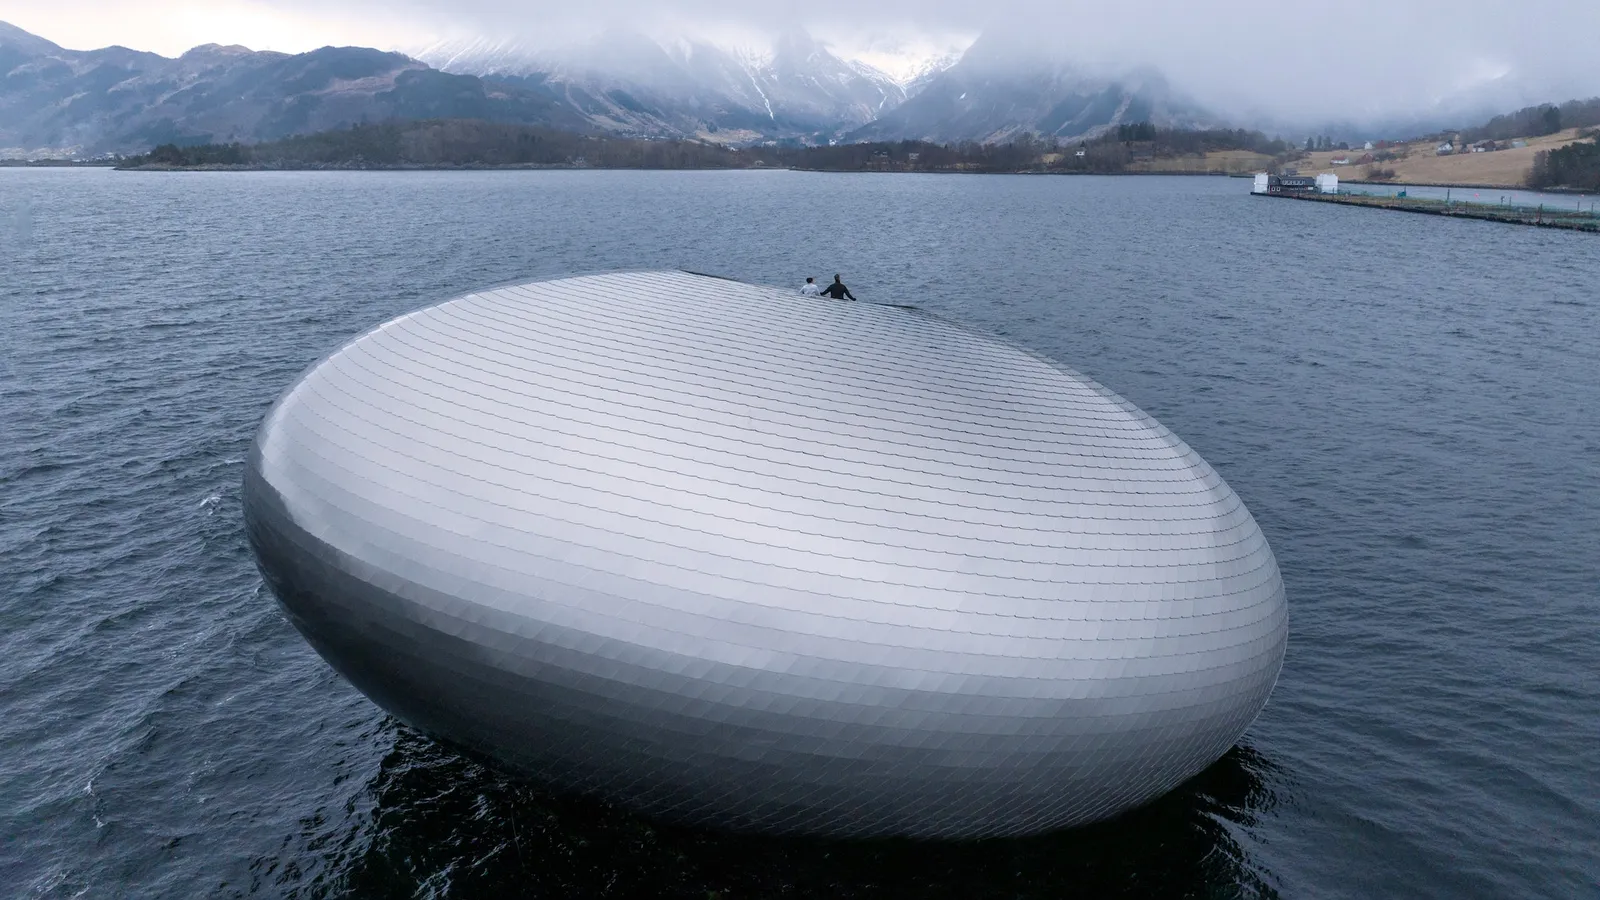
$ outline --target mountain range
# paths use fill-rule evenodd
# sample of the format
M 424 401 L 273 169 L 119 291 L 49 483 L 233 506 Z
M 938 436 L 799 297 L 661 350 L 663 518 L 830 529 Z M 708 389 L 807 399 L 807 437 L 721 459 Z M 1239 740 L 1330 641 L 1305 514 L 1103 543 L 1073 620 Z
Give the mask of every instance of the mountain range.
M 175 59 L 119 47 L 74 51 L 0 21 L 0 155 L 136 153 L 159 143 L 252 142 L 390 118 L 472 118 L 635 137 L 690 137 L 732 144 L 918 139 L 944 142 L 1004 140 L 1025 133 L 1068 139 L 1091 137 L 1123 122 L 1148 121 L 1180 127 L 1212 125 L 1212 117 L 1174 92 L 1158 74 L 1144 71 L 1121 78 L 1094 77 L 1052 59 L 1017 61 L 999 44 L 981 37 L 963 54 L 939 59 L 899 80 L 862 62 L 841 57 L 800 29 L 789 30 L 758 52 L 687 39 L 663 41 L 625 30 L 609 30 L 584 43 L 553 51 L 482 41 L 435 45 L 410 55 L 356 47 L 327 47 L 301 54 L 254 51 L 238 46 L 201 45 Z
M 547 94 L 511 88 L 471 76 L 443 73 L 405 55 L 362 48 L 326 48 L 295 55 L 212 45 L 199 46 L 175 59 L 119 47 L 87 51 L 69 50 L 0 22 L 0 151 L 77 150 L 83 153 L 140 151 L 165 142 L 253 141 L 389 118 L 465 117 L 545 124 L 561 128 L 587 129 L 589 121 Z

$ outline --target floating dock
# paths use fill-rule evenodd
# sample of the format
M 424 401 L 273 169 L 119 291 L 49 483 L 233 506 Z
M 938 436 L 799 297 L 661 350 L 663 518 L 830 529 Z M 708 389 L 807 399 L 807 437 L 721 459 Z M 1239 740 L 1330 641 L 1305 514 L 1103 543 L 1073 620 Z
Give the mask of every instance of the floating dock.
M 1600 214 L 1590 210 L 1556 208 L 1551 206 L 1493 205 L 1446 199 L 1413 197 L 1376 195 L 1339 190 L 1336 176 L 1320 176 L 1314 185 L 1305 184 L 1310 179 L 1257 175 L 1253 195 L 1386 209 L 1424 214 L 1486 220 L 1516 224 L 1600 233 Z

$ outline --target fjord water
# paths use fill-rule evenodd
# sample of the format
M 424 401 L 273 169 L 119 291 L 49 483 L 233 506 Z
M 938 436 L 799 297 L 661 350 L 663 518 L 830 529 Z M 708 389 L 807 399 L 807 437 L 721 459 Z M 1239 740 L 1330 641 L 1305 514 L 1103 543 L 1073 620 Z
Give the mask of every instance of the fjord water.
M 0 169 L 0 872 L 18 896 L 480 896 L 509 889 L 548 896 L 1041 896 L 1592 897 L 1600 886 L 1600 243 L 1593 236 L 1249 197 L 1246 180 L 612 172 L 172 174 Z M 1092 375 L 1151 413 L 1195 447 L 1245 499 L 1273 546 L 1290 594 L 1291 639 L 1284 671 L 1269 707 L 1230 754 L 1175 794 L 1118 822 L 1029 840 L 953 845 L 773 840 L 667 828 L 587 801 L 550 795 L 400 727 L 331 672 L 284 620 L 256 573 L 240 526 L 239 481 L 250 438 L 269 403 L 313 360 L 374 323 L 479 286 L 580 272 L 673 266 L 781 285 L 840 272 L 861 299 L 912 304 L 1013 339 Z

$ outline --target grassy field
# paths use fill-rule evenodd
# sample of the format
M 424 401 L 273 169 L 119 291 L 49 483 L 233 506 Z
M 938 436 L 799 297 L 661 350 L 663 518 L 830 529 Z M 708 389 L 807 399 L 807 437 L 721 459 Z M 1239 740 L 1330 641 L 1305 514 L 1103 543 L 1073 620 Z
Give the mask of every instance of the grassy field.
M 1436 143 L 1429 141 L 1389 147 L 1392 152 L 1409 152 L 1409 157 L 1375 164 L 1385 169 L 1394 169 L 1396 176 L 1391 183 L 1400 184 L 1510 188 L 1523 187 L 1537 152 L 1564 146 L 1577 140 L 1578 129 L 1569 129 L 1547 136 L 1527 139 L 1527 147 L 1486 153 L 1436 156 Z M 1287 164 L 1304 176 L 1332 172 L 1349 181 L 1366 180 L 1367 165 L 1333 166 L 1331 160 L 1345 156 L 1354 161 L 1370 151 L 1357 149 L 1349 151 L 1321 151 L 1309 154 L 1309 158 Z

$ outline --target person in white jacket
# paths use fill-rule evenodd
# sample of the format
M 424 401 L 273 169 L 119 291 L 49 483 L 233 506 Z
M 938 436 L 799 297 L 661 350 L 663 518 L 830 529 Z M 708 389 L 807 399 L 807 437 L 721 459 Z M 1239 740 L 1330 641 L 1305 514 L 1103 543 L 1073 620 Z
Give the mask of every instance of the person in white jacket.
M 821 289 L 815 282 L 814 277 L 807 277 L 805 283 L 800 290 L 800 294 L 808 296 L 815 296 L 820 295 Z

